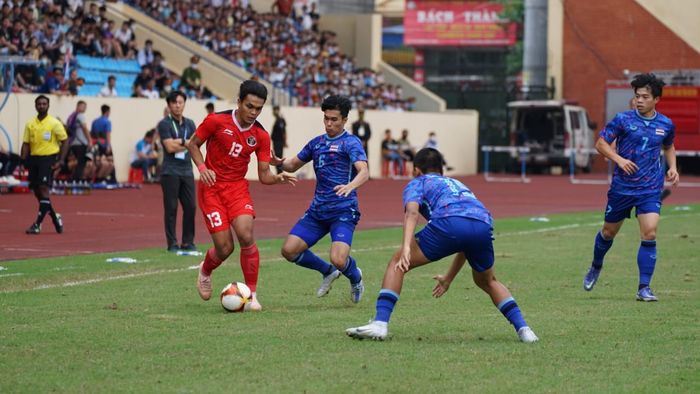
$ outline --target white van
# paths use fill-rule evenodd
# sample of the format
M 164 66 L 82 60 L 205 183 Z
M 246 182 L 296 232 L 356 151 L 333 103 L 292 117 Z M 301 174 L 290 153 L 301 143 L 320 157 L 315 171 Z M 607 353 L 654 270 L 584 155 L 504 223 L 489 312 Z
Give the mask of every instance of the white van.
M 562 170 L 570 167 L 570 150 L 575 152 L 574 161 L 575 167 L 586 172 L 590 171 L 593 152 L 595 129 L 596 125 L 590 122 L 585 108 L 561 100 L 533 100 L 531 101 L 515 101 L 508 103 L 510 145 L 515 146 L 521 146 L 530 148 L 530 153 L 526 157 L 528 169 L 549 171 L 553 166 L 560 166 Z M 521 160 L 517 155 L 513 155 L 513 159 Z

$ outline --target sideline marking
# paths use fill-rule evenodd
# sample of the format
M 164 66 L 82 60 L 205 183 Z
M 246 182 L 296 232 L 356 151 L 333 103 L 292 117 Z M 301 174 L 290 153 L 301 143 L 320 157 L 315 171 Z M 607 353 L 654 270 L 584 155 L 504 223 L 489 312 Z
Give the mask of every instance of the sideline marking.
M 126 274 L 109 277 L 94 278 L 81 281 L 73 281 L 55 284 L 40 285 L 32 288 L 12 290 L 1 290 L 0 294 L 16 293 L 20 292 L 78 286 L 116 280 L 142 277 L 167 273 L 174 273 L 198 269 L 200 265 L 194 265 L 186 268 L 163 270 L 151 271 L 140 273 Z M 602 225 L 602 221 L 593 223 L 576 223 L 568 225 L 557 226 L 525 231 L 497 234 L 500 236 L 526 235 L 536 233 L 576 228 L 582 226 L 587 226 Z M 369 252 L 378 250 L 395 249 L 400 245 L 391 245 L 378 247 L 357 249 L 351 250 L 354 252 Z M 662 217 L 660 219 L 683 218 L 681 217 L 699 216 L 700 213 L 690 213 L 688 214 L 681 214 Z M 282 257 L 271 258 L 261 259 L 260 262 L 270 262 L 285 261 Z
M 143 217 L 147 216 L 144 214 L 122 213 L 99 212 L 97 212 L 79 211 L 75 213 L 79 216 L 94 216 L 113 217 L 117 216 L 126 217 Z

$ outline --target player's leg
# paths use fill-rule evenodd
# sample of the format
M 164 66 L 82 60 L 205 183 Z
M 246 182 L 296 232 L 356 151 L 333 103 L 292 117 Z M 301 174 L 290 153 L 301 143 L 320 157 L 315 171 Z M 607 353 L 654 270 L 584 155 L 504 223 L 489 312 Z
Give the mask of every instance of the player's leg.
M 358 266 L 356 260 L 350 255 L 350 251 L 355 228 L 359 218 L 359 213 L 355 209 L 351 209 L 342 215 L 332 219 L 330 223 L 330 234 L 332 242 L 331 246 L 330 255 L 331 263 L 350 281 L 350 290 L 351 300 L 355 303 L 359 303 L 364 292 L 364 285 L 362 276 L 362 272 Z
M 340 273 L 334 266 L 317 256 L 310 248 L 328 233 L 329 229 L 325 223 L 315 220 L 307 212 L 294 226 L 285 240 L 281 253 L 286 260 L 299 266 L 317 271 L 322 275 L 322 281 L 317 291 L 317 296 L 320 297 L 324 296 L 329 292 L 332 282 L 339 277 Z
M 225 259 L 234 251 L 234 244 L 232 234 L 230 229 L 227 228 L 224 230 L 210 234 L 214 243 L 214 247 L 208 250 L 203 261 L 200 266 L 197 282 L 198 293 L 202 299 L 206 300 L 210 299 L 212 292 L 212 285 L 211 276 L 213 271 L 220 266 Z
M 234 244 L 232 234 L 230 228 L 230 223 L 228 213 L 219 195 L 219 189 L 217 185 L 209 187 L 200 182 L 198 185 L 199 190 L 198 195 L 199 205 L 203 215 L 205 223 L 215 245 L 208 250 L 198 272 L 197 288 L 202 299 L 207 300 L 211 297 L 212 288 L 211 281 L 211 273 L 234 251 Z
M 517 303 L 508 289 L 500 282 L 496 279 L 493 267 L 481 272 L 472 267 L 472 274 L 474 283 L 486 293 L 488 294 L 494 304 L 504 316 L 514 327 L 521 341 L 528 343 L 538 341 L 537 337 L 527 324 Z M 460 257 L 457 254 L 456 258 Z
M 604 257 L 612 246 L 614 238 L 621 228 L 625 218 L 629 218 L 631 210 L 634 204 L 634 197 L 621 195 L 609 192 L 607 202 L 603 227 L 596 235 L 594 243 L 593 257 L 591 265 L 584 278 L 584 290 L 591 291 L 596 283 L 602 270 Z
M 359 339 L 369 339 L 384 340 L 388 335 L 388 324 L 396 304 L 399 299 L 405 273 L 395 267 L 401 255 L 401 251 L 399 250 L 394 253 L 387 266 L 384 276 L 381 290 L 379 292 L 375 307 L 375 315 L 373 320 L 368 324 L 363 326 L 348 328 L 345 333 L 351 337 Z M 411 241 L 410 254 L 410 263 L 409 270 L 426 264 L 430 262 L 416 242 L 415 236 Z
M 351 243 L 352 229 L 346 228 L 341 228 L 341 226 L 337 226 L 331 232 L 333 241 L 331 245 L 330 256 L 332 264 L 350 281 L 350 295 L 352 302 L 359 303 L 364 292 L 364 285 L 362 276 L 362 272 L 358 266 L 356 260 L 350 254 L 351 245 L 343 241 L 337 241 L 332 234 L 345 234 L 351 239 L 347 241 Z
M 251 289 L 252 295 L 252 301 L 246 305 L 246 310 L 260 311 L 262 308 L 257 298 L 257 285 L 259 274 L 259 260 L 260 262 L 259 252 L 254 237 L 254 215 L 246 213 L 236 216 L 232 223 L 234 231 L 240 244 L 240 264 L 246 285 Z
M 656 243 L 656 233 L 660 217 L 660 199 L 651 196 L 643 199 L 637 207 L 637 214 L 640 230 L 641 239 L 637 257 L 637 262 L 639 270 L 639 280 L 638 291 L 636 299 L 640 301 L 656 301 L 658 300 L 650 288 L 650 285 L 655 268 L 657 258 Z

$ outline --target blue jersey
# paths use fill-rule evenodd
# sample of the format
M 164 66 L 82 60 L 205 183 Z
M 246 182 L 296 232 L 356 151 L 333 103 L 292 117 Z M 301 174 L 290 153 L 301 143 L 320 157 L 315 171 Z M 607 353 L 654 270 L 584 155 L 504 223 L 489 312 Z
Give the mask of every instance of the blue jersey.
M 418 203 L 420 212 L 427 220 L 451 217 L 465 217 L 475 219 L 492 225 L 492 219 L 489 212 L 470 190 L 467 186 L 457 180 L 434 173 L 430 173 L 413 179 L 405 188 L 403 194 L 404 207 L 410 202 Z
M 675 127 L 669 118 L 657 112 L 654 117 L 648 118 L 643 117 L 635 109 L 619 113 L 605 127 L 600 133 L 600 137 L 610 144 L 617 139 L 617 151 L 620 156 L 635 163 L 639 167 L 638 171 L 630 175 L 625 174 L 619 167 L 615 169 L 610 191 L 616 193 L 627 195 L 634 195 L 650 193 L 659 193 L 663 190 L 664 178 L 664 170 L 661 163 L 660 154 L 662 146 L 669 146 L 673 144 L 675 133 Z
M 313 160 L 314 171 L 317 179 L 314 198 L 309 209 L 318 213 L 323 217 L 324 212 L 331 214 L 342 210 L 351 209 L 357 210 L 358 206 L 357 194 L 354 189 L 347 197 L 336 196 L 334 186 L 348 184 L 358 174 L 353 164 L 359 161 L 368 161 L 360 139 L 344 130 L 341 134 L 331 139 L 325 134 L 316 137 L 307 143 L 297 156 L 301 161 L 306 162 Z

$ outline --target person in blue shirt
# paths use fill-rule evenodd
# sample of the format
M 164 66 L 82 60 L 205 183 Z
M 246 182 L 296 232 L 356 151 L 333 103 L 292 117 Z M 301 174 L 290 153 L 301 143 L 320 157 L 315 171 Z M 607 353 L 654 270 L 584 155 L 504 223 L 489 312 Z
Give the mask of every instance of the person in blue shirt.
M 659 300 L 649 288 L 656 264 L 656 231 L 660 219 L 661 199 L 664 182 L 664 171 L 660 158 L 662 148 L 668 168 L 665 172 L 665 180 L 676 186 L 679 176 L 676 165 L 676 155 L 674 145 L 675 127 L 670 119 L 656 111 L 655 107 L 662 95 L 664 82 L 652 74 L 639 74 L 634 77 L 631 84 L 634 90 L 634 101 L 636 109 L 618 113 L 602 130 L 596 143 L 596 148 L 602 155 L 617 164 L 608 193 L 603 227 L 595 237 L 592 265 L 584 278 L 584 290 L 591 291 L 596 283 L 602 270 L 604 256 L 611 247 L 615 236 L 621 228 L 625 218 L 629 218 L 633 207 L 639 223 L 641 239 L 637 257 L 639 277 L 637 300 L 649 302 Z M 616 143 L 616 150 L 610 145 Z
M 324 114 L 325 133 L 310 140 L 296 156 L 288 160 L 276 158 L 281 161 L 283 171 L 294 172 L 312 160 L 317 181 L 313 200 L 304 215 L 291 230 L 284 243 L 281 253 L 289 261 L 303 267 L 318 271 L 323 277 L 322 282 L 317 292 L 318 297 L 325 296 L 331 288 L 332 282 L 342 274 L 349 279 L 351 286 L 351 300 L 355 303 L 360 302 L 364 289 L 362 274 L 350 252 L 354 230 L 360 218 L 356 189 L 365 183 L 369 177 L 366 155 L 359 138 L 344 129 L 352 105 L 347 97 L 337 96 L 328 96 L 322 103 L 321 108 Z M 329 232 L 331 237 L 330 264 L 313 253 L 310 248 Z
M 415 177 L 405 188 L 403 193 L 404 217 L 402 246 L 390 259 L 377 300 L 375 317 L 368 325 L 348 328 L 345 333 L 352 338 L 383 340 L 388 336 L 388 323 L 401 291 L 405 274 L 410 270 L 455 254 L 451 267 L 445 275 L 434 276 L 437 281 L 432 293 L 434 297 L 440 297 L 449 289 L 450 285 L 467 260 L 470 264 L 474 283 L 488 294 L 499 310 L 514 327 L 520 340 L 526 343 L 537 342 L 538 338 L 527 324 L 516 302 L 507 288 L 495 278 L 492 221 L 491 214 L 469 189 L 459 181 L 443 175 L 443 156 L 434 148 L 423 148 L 415 156 L 413 173 Z M 420 231 L 414 234 L 420 214 L 428 220 L 428 224 Z

